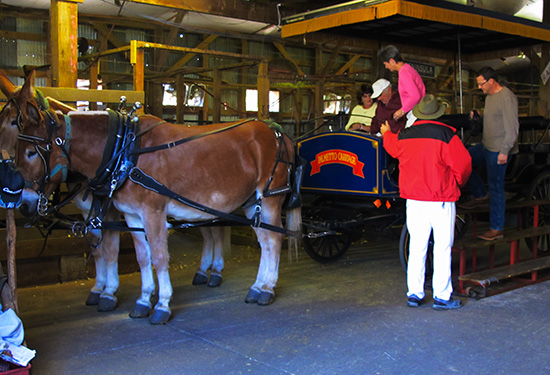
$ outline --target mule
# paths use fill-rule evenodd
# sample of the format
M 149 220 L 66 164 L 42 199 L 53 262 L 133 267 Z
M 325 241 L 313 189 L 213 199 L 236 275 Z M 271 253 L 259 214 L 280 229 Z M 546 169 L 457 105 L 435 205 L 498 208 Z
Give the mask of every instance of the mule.
M 98 311 L 102 312 L 115 310 L 117 305 L 116 293 L 119 287 L 118 268 L 119 240 L 119 232 L 108 230 L 92 230 L 90 242 L 100 245 L 91 247 L 96 270 L 96 277 L 95 282 L 86 300 L 86 305 L 97 306 Z M 221 286 L 224 263 L 223 255 L 230 245 L 230 228 L 226 227 L 199 228 L 204 240 L 201 261 L 193 280 L 193 285 L 207 284 L 212 287 Z M 0 70 L 0 88 L 8 100 L 0 115 L 0 149 L 8 151 L 9 155 L 14 156 L 17 139 L 21 125 L 21 115 L 20 110 L 22 103 L 19 92 L 2 70 Z M 39 91 L 31 89 L 31 79 L 25 82 L 22 92 L 32 92 L 32 96 L 40 107 L 48 107 L 61 114 L 67 114 L 77 109 L 50 97 L 42 97 Z M 91 208 L 91 196 L 84 200 L 84 192 L 80 192 L 73 200 L 75 204 L 82 212 L 82 216 L 86 218 Z M 70 191 L 73 185 L 85 182 L 81 175 L 69 174 L 67 182 Z M 121 214 L 111 205 L 105 219 L 109 221 L 117 221 Z M 30 213 L 28 207 L 24 206 L 20 210 L 27 216 L 32 216 L 36 214 L 36 210 Z
M 141 269 L 142 291 L 130 315 L 134 318 L 150 317 L 151 324 L 164 324 L 170 319 L 172 290 L 168 269 L 167 217 L 189 221 L 208 220 L 234 211 L 242 206 L 246 216 L 251 222 L 261 248 L 261 256 L 257 276 L 245 299 L 246 303 L 271 304 L 274 299 L 283 234 L 281 216 L 294 159 L 294 145 L 290 139 L 271 129 L 265 122 L 257 121 L 192 127 L 169 124 L 154 116 L 143 115 L 139 117 L 141 148 L 134 152 L 140 155 L 126 179 L 117 190 L 111 191 L 113 204 L 119 212 L 123 213 L 128 226 L 142 228 L 144 232 L 132 232 L 137 259 Z M 109 114 L 100 111 L 77 113 L 69 113 L 70 134 L 65 116 L 52 119 L 51 115 L 47 116 L 33 103 L 32 90 L 21 90 L 23 120 L 16 153 L 16 164 L 26 180 L 36 188 L 35 199 L 26 203 L 35 207 L 41 195 L 48 195 L 62 180 L 61 174 L 50 175 L 50 171 L 61 165 L 92 180 L 101 165 L 109 134 Z M 298 206 L 288 211 L 286 220 L 289 233 L 298 235 L 302 224 Z M 151 265 L 156 269 L 158 285 L 158 301 L 153 308 L 151 298 L 156 288 Z M 63 146 L 70 142 L 70 151 Z M 153 151 L 140 153 L 150 147 Z M 164 189 L 169 192 L 158 194 Z

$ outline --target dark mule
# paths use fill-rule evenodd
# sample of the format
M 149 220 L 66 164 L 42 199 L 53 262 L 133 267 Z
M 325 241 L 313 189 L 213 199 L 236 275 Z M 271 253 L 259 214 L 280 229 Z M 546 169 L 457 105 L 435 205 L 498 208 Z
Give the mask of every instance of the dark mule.
M 243 208 L 248 219 L 255 219 L 270 230 L 254 226 L 261 249 L 261 257 L 257 277 L 246 298 L 248 303 L 269 304 L 273 302 L 283 235 L 281 213 L 286 194 L 268 194 L 279 189 L 285 193 L 294 156 L 294 148 L 291 140 L 274 131 L 262 121 L 250 121 L 236 124 L 227 131 L 228 124 L 193 127 L 169 124 L 154 116 L 144 115 L 138 119 L 142 134 L 139 138 L 143 149 L 163 145 L 185 139 L 190 140 L 180 145 L 141 154 L 128 179 L 112 195 L 113 205 L 124 214 L 128 227 L 144 228 L 144 232 L 132 232 L 138 262 L 141 268 L 142 292 L 130 316 L 138 318 L 148 316 L 152 307 L 151 298 L 156 288 L 151 265 L 157 273 L 159 295 L 150 322 L 155 324 L 168 322 L 171 314 L 169 303 L 173 292 L 168 271 L 167 217 L 189 221 L 203 221 L 234 211 L 248 202 Z M 43 189 L 46 196 L 63 180 L 60 173 L 47 177 L 50 171 L 63 166 L 92 180 L 101 164 L 109 133 L 109 115 L 105 112 L 70 113 L 70 135 L 68 137 L 66 117 L 60 117 L 53 121 L 34 105 L 31 96 L 21 107 L 24 117 L 15 161 L 26 180 Z M 287 224 L 294 235 L 300 231 L 301 218 L 298 207 L 287 213 Z M 159 186 L 169 189 L 167 196 L 157 193 Z M 193 206 L 182 204 L 180 198 L 197 202 Z M 36 203 L 39 197 L 37 193 L 34 200 L 28 204 Z M 209 208 L 205 213 L 201 204 Z
M 119 286 L 118 272 L 119 232 L 109 230 L 91 230 L 91 243 L 100 243 L 97 247 L 92 246 L 92 253 L 96 269 L 96 281 L 86 301 L 86 305 L 97 305 L 98 311 L 113 311 L 117 305 L 117 300 L 115 294 Z M 10 155 L 14 156 L 23 114 L 20 109 L 28 100 L 28 95 L 32 96 L 39 107 L 52 109 L 60 114 L 66 114 L 77 109 L 49 97 L 43 98 L 39 91 L 34 91 L 32 87 L 32 79 L 27 80 L 20 91 L 16 88 L 2 70 L 0 70 L 0 89 L 9 100 L 0 114 L 0 149 L 8 151 Z M 209 286 L 219 286 L 222 280 L 223 260 L 223 252 L 230 247 L 230 233 L 227 227 L 199 228 L 204 238 L 204 244 L 200 266 L 193 281 L 195 285 L 208 283 Z M 92 199 L 83 200 L 84 192 L 80 192 L 74 199 L 74 203 L 80 209 L 84 218 L 88 216 Z M 72 185 L 85 182 L 81 175 L 69 173 L 67 182 L 70 191 Z M 119 220 L 120 214 L 115 208 L 111 206 L 104 220 L 111 221 Z M 24 205 L 21 211 L 28 216 L 37 214 L 35 207 L 31 213 Z M 21 93 L 25 93 L 26 97 L 23 100 Z

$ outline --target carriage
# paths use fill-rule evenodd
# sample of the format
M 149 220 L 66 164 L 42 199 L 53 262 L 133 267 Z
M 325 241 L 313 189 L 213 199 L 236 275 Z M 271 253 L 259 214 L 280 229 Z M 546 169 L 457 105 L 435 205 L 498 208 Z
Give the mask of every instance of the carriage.
M 363 234 L 399 232 L 399 253 L 402 264 L 405 268 L 408 256 L 408 233 L 405 223 L 404 200 L 400 199 L 397 181 L 398 163 L 384 151 L 381 138 L 363 132 L 331 131 L 338 126 L 338 121 L 331 119 L 326 125 L 327 131 L 303 137 L 297 140 L 297 153 L 307 161 L 302 184 L 303 205 L 302 210 L 304 230 L 304 249 L 314 260 L 325 263 L 336 260 L 346 252 L 353 241 L 359 239 Z M 519 153 L 511 157 L 505 178 L 507 195 L 510 200 L 533 199 L 548 200 L 550 196 L 550 145 L 548 135 L 550 120 L 540 117 L 520 117 Z M 480 140 L 481 124 L 479 119 L 470 120 L 469 115 L 445 115 L 441 120 L 454 127 L 467 145 Z M 470 217 L 467 211 L 458 210 L 455 228 L 455 239 L 459 239 L 467 230 Z M 550 248 L 550 236 L 540 236 L 538 250 L 546 253 Z M 550 222 L 550 206 L 542 206 L 539 225 Z M 527 212 L 522 224 L 526 227 L 531 226 L 532 217 Z

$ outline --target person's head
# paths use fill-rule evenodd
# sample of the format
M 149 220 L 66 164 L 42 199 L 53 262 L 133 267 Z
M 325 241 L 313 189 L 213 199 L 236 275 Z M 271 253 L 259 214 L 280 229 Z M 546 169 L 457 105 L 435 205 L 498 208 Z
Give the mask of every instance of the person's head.
M 392 45 L 388 45 L 379 50 L 378 55 L 380 59 L 383 63 L 385 68 L 391 71 L 396 71 L 400 65 L 403 61 L 402 57 L 399 51 L 396 47 Z
M 447 103 L 439 103 L 433 94 L 428 94 L 422 98 L 420 102 L 413 108 L 413 115 L 419 119 L 424 120 L 431 120 L 436 119 L 440 117 L 444 114 L 447 107 Z
M 360 90 L 358 90 L 357 94 L 357 98 L 358 104 L 363 106 L 364 107 L 369 108 L 373 105 L 373 100 L 371 97 L 372 93 L 373 95 L 373 90 L 371 85 L 366 84 L 362 84 Z
M 493 68 L 489 67 L 485 67 L 480 69 L 476 77 L 478 88 L 482 90 L 486 94 L 493 94 L 500 86 L 498 80 L 498 76 L 496 72 Z
M 391 98 L 392 92 L 391 84 L 387 79 L 382 78 L 373 83 L 373 93 L 371 96 L 372 99 L 376 99 L 377 101 L 381 101 L 382 103 L 387 104 Z

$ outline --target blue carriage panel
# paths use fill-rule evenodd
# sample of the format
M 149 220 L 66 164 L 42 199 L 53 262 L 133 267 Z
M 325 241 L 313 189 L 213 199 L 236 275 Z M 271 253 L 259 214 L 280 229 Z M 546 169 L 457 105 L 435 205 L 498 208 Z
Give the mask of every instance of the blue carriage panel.
M 384 149 L 380 138 L 362 133 L 341 131 L 314 135 L 298 141 L 298 154 L 307 161 L 301 189 L 306 192 L 349 194 L 378 197 L 396 196 L 398 192 L 396 183 L 392 180 L 388 170 L 388 156 Z

